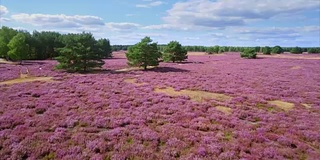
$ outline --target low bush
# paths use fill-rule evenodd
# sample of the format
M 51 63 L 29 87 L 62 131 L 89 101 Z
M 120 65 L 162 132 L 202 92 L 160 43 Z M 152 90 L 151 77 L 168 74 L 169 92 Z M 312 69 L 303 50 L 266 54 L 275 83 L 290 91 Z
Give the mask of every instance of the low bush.
M 290 52 L 294 54 L 302 54 L 303 53 L 302 48 L 298 47 L 295 47 L 291 49 Z
M 254 49 L 245 49 L 244 51 L 240 53 L 241 58 L 255 59 L 257 54 L 256 53 Z

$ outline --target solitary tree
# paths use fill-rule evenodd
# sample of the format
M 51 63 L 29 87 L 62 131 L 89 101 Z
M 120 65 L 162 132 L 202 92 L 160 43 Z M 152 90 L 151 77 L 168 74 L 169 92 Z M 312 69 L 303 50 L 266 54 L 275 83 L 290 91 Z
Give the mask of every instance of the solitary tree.
M 282 48 L 280 46 L 277 46 L 273 47 L 271 52 L 276 54 L 280 54 L 284 52 Z
M 101 67 L 104 63 L 102 59 L 102 55 L 97 51 L 96 42 L 94 38 L 91 33 L 83 33 L 79 34 L 69 34 L 65 36 L 64 41 L 65 47 L 57 49 L 62 54 L 56 59 L 61 63 L 57 65 L 57 68 L 61 69 L 65 69 L 68 71 L 83 71 L 85 72 L 93 68 L 97 67 Z
M 159 65 L 159 61 L 158 60 L 161 56 L 161 55 L 157 47 L 157 43 L 152 43 L 152 40 L 149 38 L 151 37 L 145 37 L 138 43 L 133 46 L 129 47 L 128 52 L 126 55 L 128 61 L 128 65 L 133 66 L 143 67 L 146 71 L 147 67 L 148 66 L 157 66 Z
M 8 50 L 8 55 L 10 58 L 11 59 L 16 61 L 20 61 L 20 64 L 23 62 L 21 61 L 27 57 L 28 46 L 25 41 L 26 41 L 26 38 L 24 34 L 22 33 L 18 33 L 17 35 L 12 38 L 8 45 L 9 51 Z
M 243 58 L 251 59 L 255 59 L 257 54 L 256 53 L 254 48 L 247 48 L 245 49 L 244 50 L 244 51 L 240 53 L 240 56 Z
M 182 46 L 179 42 L 175 41 L 170 41 L 165 50 L 165 54 L 164 52 L 163 57 L 164 61 L 169 62 L 167 61 L 177 62 L 175 61 L 180 61 L 180 62 L 186 59 L 187 59 L 187 52 Z

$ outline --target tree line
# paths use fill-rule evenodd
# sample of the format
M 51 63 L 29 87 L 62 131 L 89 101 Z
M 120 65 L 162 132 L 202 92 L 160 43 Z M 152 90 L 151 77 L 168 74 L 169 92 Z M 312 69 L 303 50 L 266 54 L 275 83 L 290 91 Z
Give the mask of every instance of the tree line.
M 184 49 L 189 52 L 205 52 L 215 54 L 213 53 L 233 52 L 242 52 L 247 49 L 252 49 L 256 52 L 258 52 L 263 53 L 265 49 L 269 50 L 269 47 L 271 50 L 275 47 L 278 48 L 278 46 L 272 46 L 274 47 L 267 46 L 246 47 L 234 46 L 220 46 L 216 45 L 214 46 L 183 46 Z M 308 52 L 309 53 L 320 53 L 320 47 L 281 47 L 282 52 L 281 53 L 285 52 L 298 53 Z M 127 51 L 129 47 L 133 46 L 131 45 L 113 45 L 112 48 L 113 51 L 118 51 L 122 50 Z M 160 51 L 160 52 L 164 52 L 164 51 L 167 46 L 167 44 L 158 44 L 157 46 Z
M 47 31 L 43 31 L 41 32 L 37 31 L 33 31 L 32 33 L 22 30 L 17 30 L 4 26 L 0 30 L 0 58 L 4 58 L 8 60 L 16 61 L 27 60 L 40 60 L 53 59 L 60 56 L 66 52 L 61 48 L 69 47 L 78 43 L 89 43 L 89 42 L 81 42 L 84 40 L 78 37 L 81 34 L 62 34 L 57 32 Z M 112 50 L 109 39 L 100 39 L 96 40 L 90 33 L 82 33 L 83 35 L 87 35 L 92 38 L 86 40 L 90 41 L 90 45 L 86 46 L 91 48 L 96 54 L 104 58 L 108 58 L 112 57 Z M 75 47 L 81 47 L 79 46 L 72 46 Z
M 164 45 L 159 45 L 155 43 L 148 37 L 143 38 L 140 42 L 134 45 L 117 45 L 111 46 L 109 40 L 104 38 L 96 40 L 91 33 L 77 33 L 61 34 L 57 32 L 41 31 L 43 32 L 33 31 L 33 34 L 23 30 L 16 30 L 5 26 L 0 29 L 0 58 L 6 58 L 7 60 L 20 61 L 28 59 L 44 60 L 47 59 L 56 59 L 59 63 L 57 66 L 58 69 L 63 69 L 72 72 L 85 72 L 95 68 L 99 68 L 106 62 L 102 59 L 112 57 L 112 51 L 124 50 L 128 51 L 126 55 L 129 65 L 132 66 L 142 67 L 147 70 L 147 66 L 158 66 L 160 61 L 169 62 L 181 62 L 188 58 L 187 53 L 189 51 L 197 51 L 206 52 L 209 54 L 213 54 L 227 52 L 241 52 L 241 57 L 246 58 L 256 58 L 256 53 L 261 52 L 264 54 L 279 54 L 288 51 L 292 53 L 299 54 L 307 51 L 310 53 L 320 53 L 320 48 L 302 48 L 298 47 L 284 48 L 277 46 L 272 47 L 267 46 L 263 47 L 243 47 L 221 46 L 212 46 L 208 47 L 202 46 L 183 46 L 177 41 L 172 41 Z

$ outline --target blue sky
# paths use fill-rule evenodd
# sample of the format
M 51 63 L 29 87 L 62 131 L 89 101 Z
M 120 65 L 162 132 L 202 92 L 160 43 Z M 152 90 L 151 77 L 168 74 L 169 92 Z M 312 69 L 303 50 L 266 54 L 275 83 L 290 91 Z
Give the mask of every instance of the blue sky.
M 181 0 L 177 1 L 173 0 L 166 1 L 150 0 L 59 0 L 52 1 L 36 0 L 21 1 L 23 0 L 0 0 L 0 21 L 1 25 L 7 26 L 17 29 L 45 31 L 57 31 L 63 33 L 91 32 L 97 38 L 109 38 L 112 44 L 132 44 L 136 43 L 145 36 L 150 36 L 152 39 L 160 44 L 165 44 L 172 40 L 176 40 L 185 45 L 200 45 L 211 46 L 215 45 L 230 46 L 272 46 L 276 45 L 287 46 L 320 46 L 320 0 L 314 0 L 207 0 Z

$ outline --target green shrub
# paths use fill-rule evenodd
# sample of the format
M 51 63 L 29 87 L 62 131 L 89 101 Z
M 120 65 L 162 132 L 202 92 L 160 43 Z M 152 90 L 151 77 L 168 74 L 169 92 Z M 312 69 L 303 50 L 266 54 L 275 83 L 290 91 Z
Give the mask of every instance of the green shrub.
M 246 49 L 242 52 L 240 54 L 241 58 L 255 59 L 257 54 L 256 55 L 255 49 L 252 49 L 248 48 Z
M 320 48 L 308 48 L 308 53 L 320 53 Z
M 186 58 L 187 60 L 187 50 L 184 49 L 181 44 L 177 41 L 173 41 L 169 42 L 164 52 L 163 56 L 165 56 L 166 57 L 162 57 L 165 62 L 169 62 L 170 61 L 174 62 L 178 61 L 180 62 L 185 60 Z
M 275 46 L 274 48 L 273 46 L 271 53 L 278 54 L 280 54 L 284 52 L 282 48 L 279 46 Z
M 291 49 L 290 52 L 294 54 L 302 54 L 303 53 L 302 48 L 298 47 L 295 47 Z
M 262 50 L 263 54 L 270 55 L 271 53 L 271 48 L 268 46 L 264 47 Z

